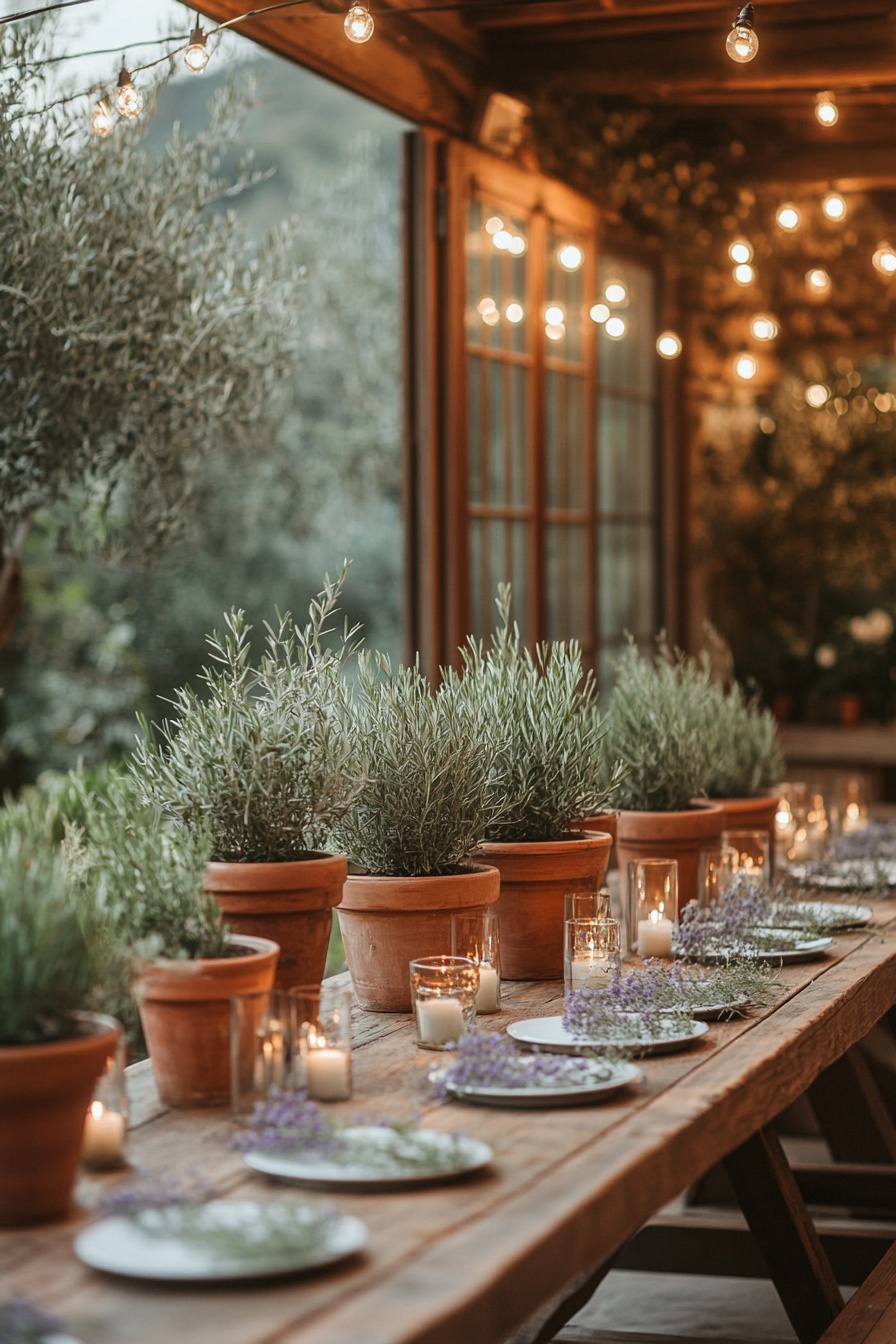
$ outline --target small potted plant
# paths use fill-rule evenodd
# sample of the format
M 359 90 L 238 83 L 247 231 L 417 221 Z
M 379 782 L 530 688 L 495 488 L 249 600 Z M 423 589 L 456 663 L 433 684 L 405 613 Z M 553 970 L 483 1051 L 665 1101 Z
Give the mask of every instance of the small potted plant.
M 0 815 L 0 1226 L 12 1226 L 63 1218 L 68 1211 L 79 1161 L 85 1120 L 96 1082 L 118 1045 L 120 1027 L 114 1019 L 86 1011 L 93 1004 L 114 952 L 106 931 L 105 911 L 98 895 L 83 898 L 73 881 L 53 830 L 55 820 L 41 803 L 7 804 Z
M 495 869 L 469 859 L 503 805 L 492 791 L 493 752 L 485 736 L 483 715 L 454 672 L 447 671 L 435 692 L 417 666 L 393 669 L 388 657 L 362 655 L 352 698 L 352 732 L 357 744 L 360 793 L 336 829 L 336 839 L 360 871 L 350 871 L 337 913 L 355 992 L 362 1006 L 374 1011 L 409 1011 L 410 1005 L 409 960 L 451 951 L 451 914 L 483 910 L 499 897 L 499 876 Z
M 230 1100 L 231 998 L 242 993 L 261 996 L 273 986 L 279 948 L 272 940 L 229 932 L 214 897 L 203 888 L 210 838 L 176 826 L 153 805 L 141 804 L 132 780 L 121 780 L 102 798 L 85 797 L 82 813 L 83 825 L 70 861 L 84 895 L 100 894 L 117 943 L 128 952 L 133 964 L 133 988 L 160 1098 L 171 1107 L 220 1105 Z
M 762 706 L 757 696 L 750 697 L 742 686 L 735 682 L 727 689 L 716 682 L 709 704 L 711 717 L 710 728 L 716 737 L 715 766 L 707 781 L 706 791 L 710 799 L 720 802 L 724 810 L 724 829 L 765 830 L 769 836 L 770 854 L 774 853 L 775 839 L 774 821 L 779 797 L 775 789 L 783 777 L 784 759 L 778 739 L 777 720 L 770 710 Z
M 603 724 L 595 708 L 596 688 L 591 673 L 584 673 L 578 643 L 544 643 L 531 652 L 522 646 L 518 628 L 511 624 L 509 585 L 500 585 L 497 602 L 501 622 L 487 646 L 471 639 L 463 651 L 464 671 L 462 683 L 469 698 L 483 709 L 494 765 L 489 786 L 497 813 L 489 822 L 478 854 L 501 871 L 501 893 L 499 903 L 502 975 L 509 979 L 548 979 L 562 977 L 564 893 L 576 890 L 598 890 L 607 866 L 612 839 L 608 833 L 578 830 L 578 819 L 599 812 L 617 784 L 617 767 L 607 768 Z
M 351 763 L 353 744 L 346 726 L 343 666 L 353 650 L 354 631 L 345 629 L 332 648 L 324 642 L 345 578 L 346 566 L 335 583 L 325 579 L 324 589 L 311 604 L 308 623 L 300 628 L 287 615 L 267 631 L 266 649 L 257 666 L 251 665 L 250 631 L 240 610 L 229 613 L 226 635 L 208 637 L 215 666 L 202 672 L 203 695 L 187 686 L 174 692 L 175 721 L 162 723 L 156 739 L 144 723 L 144 738 L 135 755 L 133 770 L 143 796 L 192 833 L 211 836 L 211 853 L 205 881 L 234 931 L 270 938 L 282 948 L 277 983 L 281 989 L 320 982 L 324 972 L 334 906 L 340 902 L 346 871 L 345 857 L 322 851 L 325 836 L 350 804 L 359 784 Z
M 715 698 L 708 660 L 697 662 L 669 649 L 661 636 L 654 656 L 642 655 L 630 637 L 618 661 L 609 710 L 606 744 L 610 756 L 621 759 L 625 772 L 615 796 L 619 806 L 616 843 L 620 872 L 625 875 L 628 862 L 644 858 L 674 858 L 678 863 L 679 902 L 683 905 L 696 898 L 699 851 L 718 843 L 725 816 L 720 804 L 701 801 L 719 764 L 717 737 L 712 728 L 712 707 Z

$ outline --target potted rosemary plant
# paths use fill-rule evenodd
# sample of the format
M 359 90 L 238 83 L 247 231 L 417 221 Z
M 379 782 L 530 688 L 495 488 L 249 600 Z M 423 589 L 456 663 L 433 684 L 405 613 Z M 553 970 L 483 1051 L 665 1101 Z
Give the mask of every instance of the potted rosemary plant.
M 774 853 L 775 840 L 774 821 L 779 799 L 775 789 L 783 775 L 784 760 L 778 739 L 777 722 L 771 711 L 761 705 L 758 697 L 750 697 L 739 683 L 734 682 L 729 690 L 716 683 L 709 704 L 711 716 L 710 729 L 715 735 L 715 766 L 707 781 L 706 790 L 709 798 L 720 802 L 724 810 L 724 829 L 738 828 L 764 830 L 769 834 L 770 855 Z
M 375 1011 L 408 1011 L 411 1005 L 408 966 L 410 959 L 451 951 L 451 914 L 480 911 L 499 898 L 499 874 L 491 867 L 470 861 L 470 856 L 503 806 L 491 787 L 493 753 L 486 738 L 483 716 L 455 673 L 448 671 L 435 692 L 417 666 L 393 669 L 387 657 L 364 655 L 359 659 L 359 675 L 352 693 L 352 732 L 358 747 L 359 795 L 336 828 L 337 841 L 361 871 L 350 872 L 337 913 L 356 996 L 363 1007 Z
M 203 887 L 211 840 L 176 826 L 154 806 L 140 803 L 132 779 L 113 784 L 104 798 L 85 797 L 82 809 L 83 827 L 73 843 L 70 864 L 84 895 L 101 894 L 118 942 L 133 962 L 133 989 L 161 1101 L 173 1107 L 218 1105 L 230 1101 L 230 999 L 241 993 L 262 995 L 273 986 L 279 947 L 270 940 L 232 932 L 223 924 L 217 902 Z
M 606 744 L 610 755 L 621 759 L 625 771 L 616 795 L 619 808 L 616 843 L 620 871 L 625 874 L 627 862 L 643 858 L 666 858 L 678 861 L 679 902 L 683 905 L 696 898 L 699 850 L 716 844 L 724 823 L 724 812 L 718 804 L 702 801 L 718 762 L 717 736 L 712 730 L 712 707 L 715 697 L 707 659 L 699 663 L 669 649 L 661 637 L 654 657 L 641 654 L 630 636 L 616 666 L 616 677 L 609 708 Z
M 577 890 L 598 890 L 607 866 L 612 839 L 608 833 L 579 830 L 577 819 L 599 812 L 618 782 L 617 768 L 605 769 L 604 726 L 596 710 L 596 689 L 591 672 L 584 674 L 577 642 L 541 644 L 533 653 L 522 646 L 518 629 L 510 620 L 510 586 L 501 585 L 497 600 L 500 622 L 487 647 L 471 639 L 462 652 L 464 664 L 463 687 L 472 702 L 482 707 L 494 765 L 489 785 L 496 812 L 487 824 L 479 855 L 501 872 L 500 919 L 502 976 L 511 979 L 548 979 L 562 977 L 564 893 Z
M 68 1211 L 78 1166 L 86 1114 L 97 1082 L 118 1043 L 120 1028 L 114 1019 L 89 1012 L 113 954 L 100 895 L 84 898 L 75 886 L 53 831 L 52 819 L 29 804 L 9 804 L 0 813 L 0 1226 L 12 1226 L 63 1218 Z
M 174 692 L 175 721 L 162 724 L 155 739 L 147 726 L 132 767 L 143 797 L 192 833 L 211 836 L 211 852 L 205 880 L 234 931 L 273 939 L 282 948 L 277 983 L 281 989 L 320 982 L 324 972 L 334 906 L 340 902 L 346 871 L 346 858 L 321 850 L 326 834 L 350 804 L 359 786 L 352 765 L 352 740 L 346 725 L 343 667 L 353 648 L 354 630 L 345 630 L 332 648 L 324 644 L 345 577 L 346 566 L 335 583 L 325 579 L 323 591 L 312 601 L 306 626 L 293 625 L 289 614 L 268 630 L 265 651 L 257 666 L 251 665 L 250 630 L 239 610 L 226 617 L 227 634 L 208 637 L 215 666 L 202 672 L 203 695 L 188 686 Z

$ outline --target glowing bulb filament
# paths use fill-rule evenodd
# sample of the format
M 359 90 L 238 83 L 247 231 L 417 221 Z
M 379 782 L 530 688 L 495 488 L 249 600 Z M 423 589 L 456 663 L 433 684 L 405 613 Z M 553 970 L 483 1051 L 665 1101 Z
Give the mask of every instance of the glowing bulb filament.
M 680 354 L 682 349 L 682 342 L 677 333 L 671 330 L 667 330 L 658 337 L 656 344 L 657 351 L 662 358 L 669 360 L 677 358 Z
M 91 120 L 91 130 L 95 135 L 104 138 L 112 133 L 114 126 L 114 116 L 105 98 L 98 100 L 93 109 Z
M 736 17 L 726 40 L 726 51 L 730 58 L 737 63 L 747 63 L 755 57 L 759 48 L 759 40 L 754 28 L 754 6 L 748 2 L 741 9 Z
M 348 39 L 357 44 L 361 44 L 370 40 L 374 30 L 374 21 L 366 5 L 354 3 L 349 10 L 344 21 L 344 30 Z
M 207 46 L 207 34 L 197 25 L 191 33 L 190 42 L 184 54 L 184 63 L 189 70 L 194 73 L 201 73 L 207 66 L 210 55 Z
M 840 117 L 834 94 L 828 91 L 818 93 L 815 103 L 815 117 L 821 125 L 828 127 L 835 125 Z
M 139 116 L 143 109 L 144 101 L 142 93 L 135 86 L 127 69 L 122 66 L 114 96 L 114 103 L 117 111 L 122 118 L 129 119 Z

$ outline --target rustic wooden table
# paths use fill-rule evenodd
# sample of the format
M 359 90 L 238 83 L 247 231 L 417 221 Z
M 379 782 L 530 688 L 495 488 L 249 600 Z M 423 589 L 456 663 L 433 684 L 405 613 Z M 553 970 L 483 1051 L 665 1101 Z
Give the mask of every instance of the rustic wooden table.
M 769 1122 L 834 1066 L 896 1002 L 896 902 L 879 902 L 869 930 L 839 937 L 823 960 L 781 968 L 784 991 L 773 1007 L 741 1020 L 711 1024 L 708 1034 L 685 1052 L 643 1060 L 644 1084 L 603 1104 L 533 1112 L 432 1104 L 425 1077 L 439 1057 L 414 1048 L 408 1017 L 359 1014 L 355 1026 L 355 1099 L 334 1108 L 335 1114 L 408 1117 L 419 1110 L 427 1127 L 464 1130 L 491 1143 L 496 1157 L 490 1169 L 452 1185 L 399 1193 L 338 1194 L 332 1202 L 369 1224 L 369 1247 L 362 1255 L 320 1274 L 250 1286 L 172 1287 L 101 1276 L 80 1266 L 71 1246 L 91 1207 L 128 1175 L 84 1176 L 78 1187 L 79 1212 L 63 1225 L 0 1234 L 1 1294 L 22 1293 L 60 1314 L 83 1344 L 402 1344 L 498 1344 L 530 1317 L 613 1256 L 659 1208 L 723 1159 L 800 1339 L 816 1340 L 841 1306 L 839 1291 Z M 224 1112 L 166 1112 L 158 1105 L 147 1066 L 133 1070 L 132 1162 L 147 1173 L 198 1172 L 230 1196 L 306 1198 L 304 1192 L 253 1175 L 228 1145 L 234 1128 Z M 499 1030 L 514 1019 L 561 1012 L 561 985 L 506 984 L 503 1011 L 480 1025 Z M 847 1125 L 871 1123 L 854 1097 Z

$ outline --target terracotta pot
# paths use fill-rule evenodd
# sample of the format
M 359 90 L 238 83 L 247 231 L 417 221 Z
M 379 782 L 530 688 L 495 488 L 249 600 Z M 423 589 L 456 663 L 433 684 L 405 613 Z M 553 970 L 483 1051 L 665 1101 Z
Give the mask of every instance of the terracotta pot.
M 499 916 L 501 976 L 509 980 L 536 980 L 563 979 L 564 894 L 573 891 L 598 890 L 606 872 L 612 840 L 606 832 L 583 832 L 572 838 L 554 841 L 500 843 L 484 843 L 477 852 L 501 872 L 500 899 L 496 908 Z
M 451 953 L 451 914 L 483 911 L 498 899 L 500 878 L 495 868 L 480 864 L 470 864 L 461 873 L 428 877 L 393 877 L 349 874 L 345 883 L 343 900 L 337 911 L 354 992 L 362 1008 L 376 1012 L 409 1012 L 411 1008 L 409 961 L 424 956 Z
M 643 812 L 622 810 L 619 814 L 616 844 L 621 880 L 626 883 L 628 863 L 639 859 L 660 858 L 676 859 L 678 863 L 679 909 L 697 898 L 697 876 L 700 850 L 718 845 L 726 814 L 718 802 L 699 802 L 686 811 L 670 812 Z
M 614 868 L 618 866 L 615 853 L 615 842 L 616 838 L 618 813 L 614 811 L 606 811 L 577 821 L 574 827 L 575 831 L 586 831 L 610 834 L 613 844 L 609 855 L 607 867 Z
M 723 808 L 724 816 L 723 830 L 748 830 L 765 831 L 769 838 L 769 856 L 771 872 L 774 872 L 774 858 L 776 837 L 775 826 L 775 817 L 780 796 L 775 792 L 751 798 L 712 799 Z
M 231 1096 L 230 1039 L 231 1027 L 230 997 L 244 993 L 262 993 L 273 988 L 278 952 L 277 944 L 270 940 L 242 935 L 231 940 L 236 955 L 220 958 L 157 962 L 146 965 L 139 974 L 134 988 L 160 1099 L 169 1107 L 215 1106 L 229 1103 Z
M 78 1014 L 82 1032 L 73 1038 L 32 1045 L 0 1046 L 0 1226 L 17 1226 L 63 1218 L 69 1211 L 80 1158 L 85 1119 L 97 1082 L 119 1042 L 120 1026 L 114 1019 L 100 1015 Z
M 233 933 L 270 939 L 279 945 L 280 951 L 275 984 L 277 988 L 289 990 L 299 985 L 319 984 L 324 975 L 332 922 L 332 908 L 340 903 L 348 864 L 343 856 L 311 851 L 305 859 L 275 863 L 208 863 L 204 886 L 214 897 Z
M 854 693 L 845 693 L 838 696 L 836 701 L 837 719 L 842 726 L 855 726 L 861 722 L 863 717 L 863 704 L 860 696 Z

